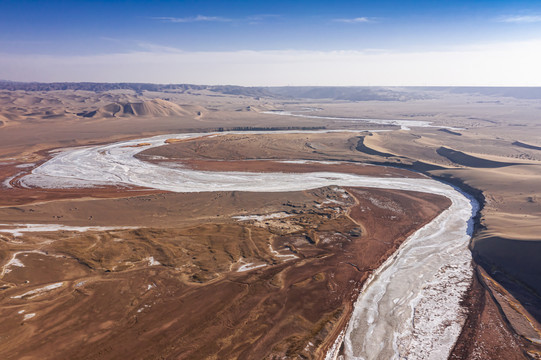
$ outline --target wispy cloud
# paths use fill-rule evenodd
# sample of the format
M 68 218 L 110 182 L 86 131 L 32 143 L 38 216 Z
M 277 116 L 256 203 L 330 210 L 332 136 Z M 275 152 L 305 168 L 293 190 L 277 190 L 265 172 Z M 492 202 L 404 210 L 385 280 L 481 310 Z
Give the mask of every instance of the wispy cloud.
M 341 18 L 332 20 L 335 22 L 346 23 L 352 23 L 350 24 L 357 23 L 366 23 L 375 22 L 375 20 L 371 18 L 365 17 L 358 17 L 354 18 Z
M 194 17 L 152 17 L 152 19 L 164 22 L 179 23 L 202 22 L 228 22 L 233 20 L 221 17 L 214 16 L 210 16 L 198 15 Z
M 511 16 L 505 16 L 498 19 L 499 22 L 510 23 L 534 23 L 541 22 L 541 15 L 515 15 Z
M 152 17 L 151 19 L 158 21 L 172 23 L 182 23 L 205 22 L 234 22 L 238 23 L 259 24 L 268 20 L 273 19 L 277 19 L 281 17 L 281 15 L 273 14 L 257 14 L 241 18 L 235 19 L 216 16 L 209 16 L 199 15 L 191 17 Z

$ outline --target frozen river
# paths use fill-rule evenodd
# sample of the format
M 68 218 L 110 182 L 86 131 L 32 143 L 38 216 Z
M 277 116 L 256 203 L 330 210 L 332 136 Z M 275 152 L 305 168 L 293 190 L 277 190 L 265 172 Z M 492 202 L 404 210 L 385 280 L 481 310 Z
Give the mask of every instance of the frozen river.
M 453 130 L 461 130 L 457 128 L 439 125 L 433 125 L 431 121 L 398 119 L 383 119 L 363 118 L 347 117 L 329 116 L 315 115 L 308 113 L 311 111 L 293 111 L 276 110 L 272 111 L 266 111 L 262 113 L 283 116 L 304 118 L 326 120 L 331 120 L 352 122 L 392 126 L 398 126 L 403 130 L 410 130 L 411 127 L 424 127 L 443 128 Z
M 212 172 L 163 166 L 142 161 L 134 157 L 141 150 L 163 145 L 166 139 L 187 139 L 209 134 L 179 134 L 167 135 L 62 151 L 21 179 L 22 186 L 49 188 L 84 187 L 100 185 L 132 185 L 177 192 L 229 191 L 273 192 L 306 190 L 330 185 L 367 187 L 417 191 L 443 195 L 452 200 L 452 205 L 435 219 L 412 235 L 401 247 L 365 284 L 356 303 L 353 315 L 340 340 L 344 342 L 347 359 L 445 359 L 454 345 L 465 320 L 465 310 L 459 305 L 472 277 L 471 256 L 468 246 L 471 233 L 471 217 L 477 210 L 476 202 L 449 185 L 430 179 L 392 178 L 380 178 L 342 173 L 320 172 L 298 174 L 284 173 Z M 337 355 L 331 351 L 326 358 L 331 359 Z M 133 147 L 139 143 L 151 144 L 143 147 Z M 340 348 L 338 340 L 334 348 Z

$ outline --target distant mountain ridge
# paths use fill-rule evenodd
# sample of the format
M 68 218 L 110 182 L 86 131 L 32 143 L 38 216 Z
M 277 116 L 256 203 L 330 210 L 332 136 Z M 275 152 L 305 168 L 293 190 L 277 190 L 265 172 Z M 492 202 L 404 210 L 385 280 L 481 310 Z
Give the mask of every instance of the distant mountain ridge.
M 98 92 L 103 92 L 117 90 L 132 90 L 137 92 L 148 91 L 165 92 L 169 91 L 182 92 L 193 90 L 199 91 L 206 90 L 226 94 L 252 96 L 272 96 L 272 94 L 266 91 L 264 87 L 247 87 L 228 85 L 219 85 L 215 86 L 205 85 L 181 84 L 163 84 L 141 83 L 104 83 L 82 82 L 57 82 L 51 83 L 29 82 L 0 81 L 0 90 L 6 90 L 15 91 L 19 90 L 26 91 L 51 91 L 76 90 Z
M 101 92 L 116 90 L 131 90 L 139 92 L 142 91 L 154 91 L 177 90 L 203 90 L 207 88 L 207 86 L 194 85 L 188 84 L 174 84 L 166 85 L 162 84 L 140 83 L 104 83 L 82 82 L 57 82 L 51 83 L 25 82 L 0 81 L 0 89 L 14 91 L 18 90 L 29 91 L 50 91 L 71 90 L 75 90 Z
M 28 82 L 17 82 L 0 80 L 0 90 L 45 91 L 78 90 L 84 91 L 101 92 L 116 90 L 132 90 L 140 94 L 144 91 L 167 92 L 177 92 L 201 91 L 205 90 L 221 94 L 254 97 L 267 97 L 285 99 L 322 99 L 352 101 L 404 101 L 429 98 L 440 92 L 462 94 L 475 94 L 498 97 L 511 97 L 521 99 L 541 99 L 541 87 L 421 87 L 377 87 L 355 86 L 295 86 L 273 87 L 248 87 L 232 85 L 210 85 L 176 84 L 128 83 L 61 82 L 50 83 Z

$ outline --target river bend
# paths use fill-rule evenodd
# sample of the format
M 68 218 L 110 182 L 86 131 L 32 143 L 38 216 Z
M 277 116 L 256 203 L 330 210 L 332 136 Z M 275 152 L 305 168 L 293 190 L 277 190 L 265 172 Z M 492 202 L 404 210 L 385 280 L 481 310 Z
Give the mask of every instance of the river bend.
M 163 145 L 166 139 L 187 139 L 209 134 L 176 134 L 119 142 L 111 144 L 71 149 L 59 152 L 19 181 L 23 186 L 46 188 L 65 188 L 107 185 L 132 185 L 177 192 L 229 191 L 277 192 L 306 190 L 330 185 L 368 187 L 426 192 L 445 196 L 452 201 L 452 205 L 432 221 L 409 237 L 395 254 L 378 269 L 365 284 L 357 300 L 351 320 L 340 338 L 344 345 L 347 359 L 443 359 L 447 358 L 464 324 L 466 313 L 459 303 L 469 287 L 472 276 L 471 256 L 468 246 L 471 234 L 472 216 L 477 210 L 476 202 L 451 186 L 431 179 L 381 178 L 332 172 L 319 172 L 298 174 L 288 173 L 211 172 L 164 166 L 140 160 L 133 156 L 144 149 Z M 333 359 L 337 354 L 331 351 L 326 358 Z M 150 144 L 143 147 L 133 147 L 140 143 Z M 222 136 L 228 133 L 221 133 L 214 136 Z M 334 349 L 339 348 L 339 340 Z

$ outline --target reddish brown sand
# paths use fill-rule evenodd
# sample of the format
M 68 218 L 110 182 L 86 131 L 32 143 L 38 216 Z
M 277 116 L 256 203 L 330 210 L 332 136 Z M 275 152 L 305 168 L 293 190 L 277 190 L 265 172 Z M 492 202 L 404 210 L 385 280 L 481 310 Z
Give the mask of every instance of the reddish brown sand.
M 400 244 L 406 237 L 449 205 L 448 199 L 430 194 L 384 190 L 348 189 L 349 195 L 327 188 L 305 192 L 273 194 L 282 199 L 270 207 L 265 194 L 233 193 L 178 195 L 144 189 L 117 188 L 44 190 L 19 188 L 17 179 L 33 168 L 19 168 L 14 163 L 0 168 L 3 179 L 16 175 L 1 202 L 8 206 L 3 213 L 9 218 L 17 211 L 24 213 L 25 221 L 41 222 L 45 214 L 58 213 L 53 222 L 87 225 L 89 214 L 99 211 L 96 201 L 104 203 L 102 213 L 111 215 L 93 217 L 91 225 L 111 225 L 110 218 L 133 225 L 130 216 L 144 226 L 161 225 L 149 229 L 80 233 L 34 234 L 18 238 L 1 234 L 0 255 L 5 265 L 14 255 L 25 267 L 10 266 L 2 277 L 0 339 L 0 358 L 74 359 L 238 358 L 291 357 L 300 355 L 310 358 L 321 358 L 349 319 L 353 302 L 362 283 Z M 183 165 L 208 170 L 277 171 L 289 172 L 338 171 L 377 176 L 421 176 L 403 170 L 354 164 L 287 164 L 263 161 L 207 162 L 190 161 Z M 216 207 L 223 213 L 264 213 L 274 210 L 291 214 L 288 218 L 261 222 L 237 222 L 229 219 L 209 220 Z M 192 220 L 179 222 L 174 216 L 170 198 L 178 198 L 182 210 L 177 214 Z M 264 268 L 238 273 L 240 266 L 247 263 L 266 264 Z M 50 291 L 27 293 L 58 282 L 62 285 Z M 284 255 L 296 255 L 295 259 L 283 260 L 273 249 Z M 93 199 L 123 196 L 126 200 L 94 200 Z M 154 221 L 145 219 L 144 213 L 159 217 Z M 151 266 L 149 256 L 161 264 Z M 122 208 L 122 216 L 113 215 Z M 161 212 L 163 206 L 171 210 Z
M 125 232 L 120 236 L 129 246 L 117 244 L 118 235 L 71 235 L 62 241 L 53 236 L 44 236 L 56 242 L 45 250 L 60 257 L 26 253 L 18 256 L 25 268 L 14 267 L 4 277 L 4 297 L 1 301 L 10 310 L 0 331 L 10 341 L 0 346 L 0 355 L 10 358 L 118 358 L 128 354 L 130 358 L 251 358 L 303 356 L 309 358 L 321 358 L 349 319 L 356 292 L 372 270 L 394 252 L 404 238 L 448 206 L 448 200 L 428 194 L 349 188 L 350 200 L 341 205 L 327 205 L 321 208 L 285 202 L 285 211 L 295 215 L 286 221 L 235 224 L 212 221 L 186 228 Z M 508 354 L 510 359 L 522 359 L 518 339 L 496 347 L 502 337 L 513 336 L 503 319 L 475 281 L 470 292 L 471 315 L 453 354 L 454 358 L 482 359 L 484 355 Z M 222 161 L 183 159 L 181 165 L 200 170 L 215 171 L 293 172 L 336 171 L 372 176 L 405 177 L 424 177 L 418 174 L 399 169 L 358 164 L 284 163 L 273 161 Z M 147 189 L 117 188 L 40 190 L 19 188 L 16 177 L 12 181 L 13 189 L 5 189 L 2 205 L 24 204 L 84 198 L 77 203 L 84 204 L 87 197 L 114 198 L 163 193 Z M 40 295 L 14 299 L 9 297 L 62 280 L 62 287 Z M 236 273 L 238 257 L 268 266 L 244 273 Z M 15 163 L 0 168 L 3 179 L 32 170 L 17 168 Z M 269 243 L 283 254 L 294 254 L 300 258 L 286 262 L 269 251 Z M 193 254 L 179 253 L 178 244 L 171 245 L 179 237 L 193 242 L 182 246 Z M 318 199 L 343 200 L 328 190 L 314 195 Z M 5 263 L 19 247 L 0 251 Z M 148 267 L 148 256 L 155 258 L 163 265 Z M 24 315 L 33 313 L 37 316 L 22 321 Z M 247 202 L 239 201 L 236 206 L 242 207 Z M 22 250 L 31 250 L 33 246 L 24 246 Z M 397 209 L 402 209 L 402 216 L 397 216 Z
M 49 255 L 27 253 L 17 255 L 25 267 L 12 266 L 4 278 L 2 322 L 0 332 L 5 340 L 0 347 L 0 355 L 7 358 L 174 358 L 256 358 L 300 355 L 317 358 L 323 355 L 348 320 L 357 291 L 372 270 L 378 267 L 410 233 L 430 220 L 450 204 L 446 198 L 428 194 L 382 190 L 364 190 L 351 188 L 346 199 L 331 189 L 308 192 L 304 201 L 291 196 L 285 196 L 282 207 L 293 216 L 277 222 L 243 223 L 218 221 L 184 228 L 143 231 L 123 231 L 92 235 L 31 236 L 26 245 L 7 245 L 2 252 L 5 264 L 16 251 L 33 250 L 32 242 L 52 242 L 37 248 Z M 249 161 L 231 163 L 230 171 L 241 167 L 245 171 L 341 171 L 383 176 L 406 175 L 403 170 L 354 165 L 288 164 Z M 128 189 L 53 190 L 17 189 L 8 198 L 12 203 L 86 196 L 132 196 Z M 60 288 L 19 299 L 13 297 L 54 282 L 64 282 Z M 264 268 L 238 273 L 239 257 L 245 263 L 267 264 Z M 286 261 L 270 251 L 269 244 L 282 254 L 295 254 L 297 259 Z M 149 267 L 148 256 L 152 256 L 162 265 Z M 16 168 L 12 167 L 3 174 L 11 177 Z M 240 200 L 235 205 L 240 208 L 248 202 Z M 200 162 L 201 167 L 221 164 Z M 24 321 L 24 314 L 37 314 Z M 89 200 L 78 200 L 79 206 Z M 245 194 L 249 199 L 257 194 Z
M 479 280 L 479 276 L 482 276 L 482 269 L 478 267 L 475 274 L 468 296 L 464 301 L 469 310 L 468 318 L 461 334 L 449 359 L 454 360 L 474 360 L 495 359 L 518 360 L 530 359 L 533 353 L 528 356 L 524 350 L 530 347 L 527 341 L 517 335 L 511 328 L 487 288 L 482 285 L 484 282 Z
M 430 220 L 450 204 L 447 199 L 434 195 L 411 192 L 349 188 L 346 204 L 305 208 L 302 204 L 289 204 L 291 216 L 281 228 L 271 221 L 264 223 L 219 222 L 176 230 L 114 232 L 101 235 L 71 235 L 43 248 L 62 257 L 29 254 L 18 257 L 27 267 L 13 267 L 3 280 L 9 288 L 2 292 L 0 316 L 5 320 L 0 325 L 0 356 L 4 358 L 80 359 L 239 358 L 243 359 L 304 356 L 311 358 L 321 358 L 349 317 L 355 294 L 372 269 L 377 268 L 409 234 Z M 199 242 L 201 248 L 183 263 L 176 263 L 175 240 Z M 266 267 L 242 273 L 236 273 L 238 255 L 247 257 L 245 261 L 266 263 Z M 50 283 L 64 281 L 61 287 L 34 297 L 11 298 Z M 306 194 L 313 199 L 341 199 L 341 193 L 323 189 Z M 133 263 L 107 272 L 100 264 L 108 264 L 110 256 Z M 283 254 L 296 254 L 297 259 L 286 261 L 270 253 L 268 244 Z M 143 256 L 153 256 L 163 265 L 149 266 Z M 229 247 L 237 248 L 241 252 L 235 255 Z M 24 314 L 37 314 L 23 321 Z M 37 275 L 31 268 L 41 269 Z M 297 225 L 301 230 L 291 231 Z
M 386 177 L 427 178 L 424 175 L 417 173 L 397 168 L 355 163 L 339 163 L 333 164 L 313 162 L 301 163 L 292 163 L 272 161 L 253 160 L 237 161 L 220 161 L 191 159 L 174 162 L 192 169 L 206 171 L 237 171 L 260 172 L 308 173 L 311 172 L 338 172 L 369 176 Z M 153 160 L 152 162 L 160 163 L 160 161 Z

